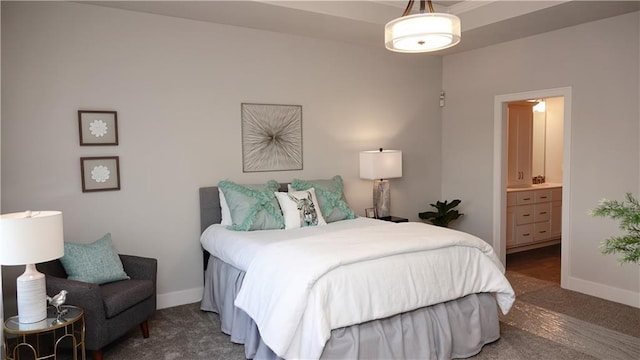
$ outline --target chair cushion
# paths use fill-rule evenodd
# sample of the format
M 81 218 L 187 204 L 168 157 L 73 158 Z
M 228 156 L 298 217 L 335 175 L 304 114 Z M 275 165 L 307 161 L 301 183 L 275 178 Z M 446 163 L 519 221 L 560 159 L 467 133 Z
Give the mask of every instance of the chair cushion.
M 132 307 L 146 299 L 154 294 L 154 285 L 152 280 L 136 280 L 132 279 L 108 283 L 100 286 L 101 293 L 104 303 L 105 310 L 107 318 L 111 318 Z
M 67 274 L 69 279 L 74 280 L 91 283 L 100 284 L 121 280 L 129 279 L 129 277 L 125 272 L 121 261 L 117 253 L 113 247 L 110 232 L 106 235 L 90 244 L 78 244 L 65 242 L 64 247 L 64 255 L 60 260 Z

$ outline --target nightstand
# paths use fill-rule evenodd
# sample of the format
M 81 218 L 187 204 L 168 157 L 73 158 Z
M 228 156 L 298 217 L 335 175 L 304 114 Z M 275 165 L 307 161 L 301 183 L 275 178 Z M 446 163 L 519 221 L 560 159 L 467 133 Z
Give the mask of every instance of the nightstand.
M 377 219 L 381 220 L 388 221 L 396 223 L 408 222 L 408 220 L 409 219 L 400 217 L 392 216 L 386 216 L 384 217 L 380 217 Z
M 60 318 L 55 314 L 55 308 L 47 307 L 47 318 L 39 322 L 33 323 L 20 323 L 17 316 L 11 317 L 4 322 L 4 338 L 5 356 L 7 360 L 19 359 L 23 358 L 41 360 L 45 359 L 58 358 L 58 351 L 61 347 L 61 343 L 66 342 L 72 347 L 73 359 L 78 359 L 78 350 L 82 359 L 86 359 L 85 350 L 85 330 L 84 311 L 79 307 L 68 305 L 61 305 L 62 309 L 66 310 L 65 315 Z

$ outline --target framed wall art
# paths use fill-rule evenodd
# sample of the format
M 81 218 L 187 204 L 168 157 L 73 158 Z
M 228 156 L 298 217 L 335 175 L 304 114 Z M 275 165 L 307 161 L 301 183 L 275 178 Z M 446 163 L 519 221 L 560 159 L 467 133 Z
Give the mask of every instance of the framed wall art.
M 299 170 L 303 169 L 302 144 L 302 105 L 281 105 L 241 103 L 243 172 L 253 172 Z
M 367 218 L 377 218 L 377 212 L 375 207 L 371 207 L 373 208 L 366 208 L 365 210 L 365 214 Z
M 82 191 L 85 192 L 120 190 L 120 181 L 119 158 L 118 156 L 105 156 L 101 157 L 80 157 L 82 185 Z
M 118 145 L 117 112 L 115 111 L 104 111 L 78 110 L 79 134 L 80 146 L 93 146 Z

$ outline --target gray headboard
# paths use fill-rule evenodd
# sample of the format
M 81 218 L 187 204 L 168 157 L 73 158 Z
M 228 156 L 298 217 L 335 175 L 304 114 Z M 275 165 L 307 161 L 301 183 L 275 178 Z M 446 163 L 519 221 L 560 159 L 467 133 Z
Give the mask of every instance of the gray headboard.
M 200 221 L 201 233 L 209 226 L 213 224 L 219 224 L 221 221 L 221 212 L 218 187 L 216 186 L 212 186 L 210 187 L 203 187 L 199 189 L 200 209 Z M 209 254 L 206 250 L 203 250 L 204 269 L 206 269 L 208 260 Z M 280 183 L 279 191 L 287 192 L 287 183 Z
M 221 212 L 218 187 L 214 186 L 212 187 L 203 187 L 199 189 L 200 209 L 200 219 L 201 233 L 209 226 L 221 222 Z

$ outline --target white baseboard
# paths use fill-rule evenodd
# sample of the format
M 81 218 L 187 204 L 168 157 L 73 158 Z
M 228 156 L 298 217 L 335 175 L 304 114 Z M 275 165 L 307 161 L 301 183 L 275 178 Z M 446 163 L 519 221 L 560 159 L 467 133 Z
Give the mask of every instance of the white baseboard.
M 616 302 L 638 308 L 640 308 L 640 293 L 613 287 L 598 283 L 596 283 L 573 277 L 569 277 L 568 283 L 566 287 L 569 290 L 580 292 L 589 295 Z
M 157 309 L 161 309 L 193 303 L 201 301 L 203 293 L 204 287 L 199 287 L 190 289 L 167 293 L 161 294 L 157 294 Z

